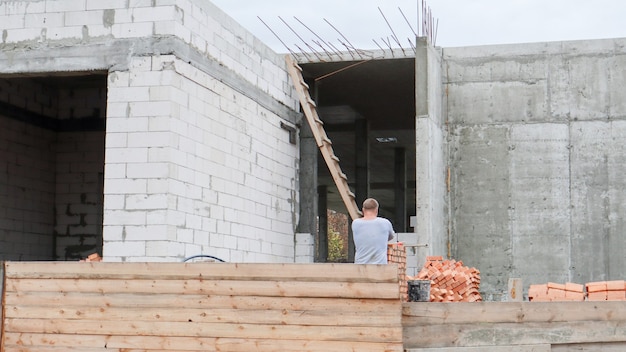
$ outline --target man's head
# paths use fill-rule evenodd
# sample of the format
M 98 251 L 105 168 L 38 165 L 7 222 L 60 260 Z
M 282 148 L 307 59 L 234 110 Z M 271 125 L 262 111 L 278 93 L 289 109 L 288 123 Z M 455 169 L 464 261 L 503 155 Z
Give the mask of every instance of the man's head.
M 379 204 L 376 199 L 372 198 L 368 198 L 363 202 L 363 206 L 362 209 L 364 213 L 369 213 L 373 212 L 377 214 L 378 210 Z

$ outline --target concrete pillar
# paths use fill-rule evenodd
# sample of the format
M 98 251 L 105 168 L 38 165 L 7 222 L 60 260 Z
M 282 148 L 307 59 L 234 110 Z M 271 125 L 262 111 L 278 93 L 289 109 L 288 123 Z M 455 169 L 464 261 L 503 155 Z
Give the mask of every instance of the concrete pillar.
M 327 186 L 318 186 L 319 201 L 318 202 L 319 223 L 318 242 L 318 253 L 317 262 L 327 262 L 328 256 L 328 232 L 327 201 Z
M 407 227 L 406 220 L 407 222 L 406 195 L 406 184 L 407 180 L 406 171 L 406 148 L 399 147 L 394 149 L 394 195 L 395 215 L 393 224 L 396 232 L 407 232 Z
M 369 127 L 367 120 L 363 119 L 357 119 L 355 123 L 355 200 L 357 205 L 360 209 L 364 200 L 369 196 L 369 186 L 370 182 L 369 171 L 369 145 L 368 141 Z M 348 259 L 350 262 L 354 262 L 355 248 L 352 236 L 351 226 L 349 226 L 348 253 Z
M 299 173 L 300 183 L 300 217 L 296 232 L 305 233 L 317 234 L 318 198 L 317 188 L 318 178 L 318 164 L 317 160 L 319 153 L 318 148 L 309 125 L 303 122 L 300 132 L 300 169 Z

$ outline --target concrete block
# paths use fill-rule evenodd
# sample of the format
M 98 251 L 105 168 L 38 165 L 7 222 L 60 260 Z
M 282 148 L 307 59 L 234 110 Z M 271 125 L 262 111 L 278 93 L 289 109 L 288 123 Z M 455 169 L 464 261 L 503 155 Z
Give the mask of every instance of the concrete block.
M 165 194 L 151 194 L 149 195 L 145 194 L 126 195 L 125 205 L 125 209 L 130 210 L 146 210 L 163 209 L 167 209 L 168 201 L 168 196 Z
M 107 165 L 109 164 L 124 163 L 144 163 L 148 161 L 148 148 L 114 148 L 111 146 L 106 146 L 111 148 L 107 150 L 106 161 Z M 123 177 L 129 176 L 126 173 L 126 169 L 124 169 L 124 173 Z
M 29 27 L 40 28 L 49 28 L 62 27 L 66 24 L 64 22 L 65 14 L 60 12 L 48 12 L 44 14 L 42 13 L 28 14 L 24 16 L 24 27 L 29 28 Z
M 153 22 L 143 22 L 141 23 L 134 23 L 130 24 L 128 23 L 114 24 L 112 27 L 112 33 L 115 38 L 137 38 L 148 37 L 152 36 L 153 32 Z
M 103 24 L 103 20 L 104 10 L 95 10 L 93 11 L 69 11 L 64 13 L 64 24 L 67 26 L 75 26 Z
M 34 41 L 32 40 L 39 41 L 42 37 L 42 30 L 37 28 L 17 28 L 13 29 L 6 29 L 6 38 L 5 43 L 13 43 L 25 41 Z
M 175 6 L 160 6 L 156 7 L 138 7 L 132 9 L 133 23 L 147 22 L 151 22 L 170 21 L 179 17 Z
M 128 0 L 109 0 L 105 2 L 100 1 L 96 0 L 81 0 L 84 4 L 84 9 L 89 10 L 94 10 L 117 9 L 122 9 L 127 8 Z
M 142 258 L 146 256 L 146 241 L 107 241 L 103 249 L 103 258 L 114 257 L 127 257 Z
M 109 103 L 125 102 L 150 101 L 150 87 L 117 87 L 117 88 L 110 90 L 107 97 Z
M 86 10 L 86 0 L 46 0 L 45 3 L 45 12 L 48 13 L 60 12 L 75 11 L 82 11 Z
M 0 29 L 6 30 L 9 29 L 21 29 L 25 28 L 25 16 L 21 15 L 1 15 L 0 18 Z

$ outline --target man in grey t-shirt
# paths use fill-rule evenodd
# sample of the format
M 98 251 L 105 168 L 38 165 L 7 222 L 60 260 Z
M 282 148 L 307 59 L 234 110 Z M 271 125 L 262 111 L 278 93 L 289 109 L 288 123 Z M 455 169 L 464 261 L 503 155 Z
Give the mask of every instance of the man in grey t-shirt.
M 363 214 L 363 218 L 355 219 L 352 223 L 352 231 L 356 250 L 354 263 L 359 264 L 387 264 L 387 242 L 394 238 L 394 231 L 391 223 L 388 219 L 378 216 L 379 203 L 373 198 L 369 198 L 364 201 L 362 210 Z

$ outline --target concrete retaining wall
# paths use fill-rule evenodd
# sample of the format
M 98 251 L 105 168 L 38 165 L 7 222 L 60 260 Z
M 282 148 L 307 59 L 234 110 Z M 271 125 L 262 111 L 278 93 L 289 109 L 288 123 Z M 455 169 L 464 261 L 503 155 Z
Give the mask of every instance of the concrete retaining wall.
M 626 82 L 626 39 L 443 49 L 447 113 L 450 126 L 449 134 L 452 187 L 451 195 L 453 256 L 482 271 L 481 287 L 487 299 L 501 300 L 509 277 L 521 277 L 525 284 L 570 281 L 579 283 L 602 280 L 623 279 L 624 256 L 622 250 L 625 245 L 623 211 L 626 200 L 623 192 L 625 181 L 626 104 L 622 88 Z

